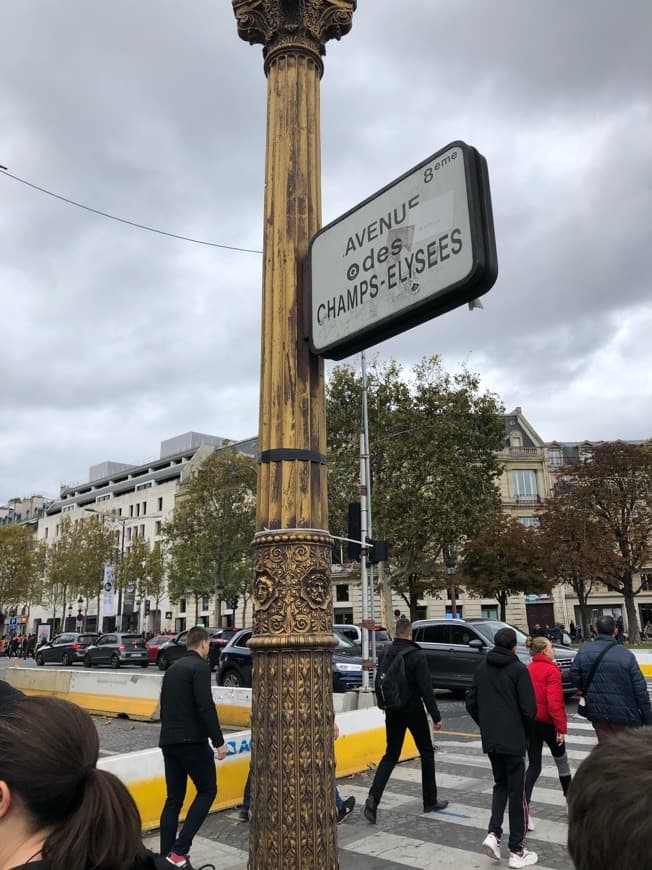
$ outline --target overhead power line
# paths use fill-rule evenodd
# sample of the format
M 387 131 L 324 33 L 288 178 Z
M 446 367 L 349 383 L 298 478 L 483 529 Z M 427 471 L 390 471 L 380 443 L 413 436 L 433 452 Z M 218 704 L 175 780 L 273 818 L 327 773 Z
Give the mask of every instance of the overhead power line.
M 8 171 L 6 167 L 0 166 L 1 173 L 31 188 L 68 204 L 106 218 L 135 228 L 191 243 L 229 250 L 249 253 L 262 254 L 261 250 L 252 249 L 217 243 L 205 240 L 197 239 L 159 229 L 123 218 L 79 202 L 54 192 L 15 175 Z

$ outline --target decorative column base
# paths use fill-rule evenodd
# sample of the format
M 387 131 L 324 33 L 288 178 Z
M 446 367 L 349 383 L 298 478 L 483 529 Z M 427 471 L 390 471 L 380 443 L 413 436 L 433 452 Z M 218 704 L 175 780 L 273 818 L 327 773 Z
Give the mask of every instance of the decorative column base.
M 254 634 L 248 645 L 253 650 L 252 763 L 252 811 L 249 870 L 330 870 L 338 867 L 335 807 L 332 682 L 333 618 L 330 575 L 332 538 L 325 532 L 296 529 L 259 533 L 254 540 Z

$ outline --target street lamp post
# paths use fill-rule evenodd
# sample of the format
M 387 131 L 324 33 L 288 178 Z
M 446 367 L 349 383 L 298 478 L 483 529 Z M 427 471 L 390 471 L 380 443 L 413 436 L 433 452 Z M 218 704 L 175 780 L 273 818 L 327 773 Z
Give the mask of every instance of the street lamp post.
M 444 548 L 444 560 L 449 578 L 449 588 L 451 604 L 451 614 L 453 619 L 457 619 L 457 602 L 455 578 L 457 563 L 457 552 L 454 544 L 447 544 Z
M 264 251 L 257 505 L 253 582 L 254 630 L 249 645 L 253 652 L 252 747 L 252 802 L 256 808 L 250 828 L 249 869 L 254 870 L 331 870 L 338 866 L 335 800 L 332 685 L 333 611 L 330 572 L 332 539 L 328 531 L 326 472 L 326 432 L 323 360 L 311 353 L 307 339 L 308 289 L 304 272 L 310 240 L 321 226 L 321 177 L 319 93 L 326 42 L 350 31 L 357 0 L 233 0 L 239 35 L 250 44 L 263 44 L 264 70 L 268 81 L 266 166 L 264 204 Z

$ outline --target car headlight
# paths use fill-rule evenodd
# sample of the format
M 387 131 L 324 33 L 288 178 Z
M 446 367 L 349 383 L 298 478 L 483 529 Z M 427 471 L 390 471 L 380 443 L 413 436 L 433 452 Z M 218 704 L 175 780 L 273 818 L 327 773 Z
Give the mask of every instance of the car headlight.
M 336 670 L 345 673 L 358 673 L 362 671 L 362 666 L 358 664 L 336 663 L 334 666 Z

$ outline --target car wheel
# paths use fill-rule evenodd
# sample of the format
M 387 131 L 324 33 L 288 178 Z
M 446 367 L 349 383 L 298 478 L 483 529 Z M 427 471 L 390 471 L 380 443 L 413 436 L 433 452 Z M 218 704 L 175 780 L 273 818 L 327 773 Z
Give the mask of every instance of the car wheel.
M 167 669 L 170 663 L 168 657 L 165 653 L 160 653 L 157 657 L 156 663 L 159 670 L 163 671 Z
M 232 687 L 234 688 L 242 686 L 242 681 L 240 675 L 234 670 L 228 670 L 223 676 L 221 682 L 222 686 L 227 687 Z
M 85 655 L 83 661 L 83 666 L 87 668 L 91 668 L 92 666 L 92 661 L 89 655 Z
M 114 653 L 111 657 L 110 663 L 112 668 L 117 669 L 120 667 L 120 660 L 118 655 Z
M 66 666 L 70 666 L 71 662 L 69 655 L 65 652 L 62 656 L 62 660 L 61 661 L 63 666 L 68 667 Z
M 41 653 L 37 653 L 35 658 L 37 666 L 43 666 L 45 663 L 44 657 Z
M 147 668 L 149 665 L 149 661 L 143 661 L 145 662 L 141 662 L 141 668 Z

